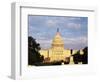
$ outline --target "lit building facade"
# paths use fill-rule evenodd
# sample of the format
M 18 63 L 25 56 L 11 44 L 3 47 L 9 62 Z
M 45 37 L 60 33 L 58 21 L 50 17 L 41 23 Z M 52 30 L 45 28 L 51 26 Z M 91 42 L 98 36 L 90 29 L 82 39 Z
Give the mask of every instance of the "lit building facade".
M 73 50 L 71 54 L 71 50 L 70 49 L 66 49 L 64 48 L 64 44 L 63 40 L 59 31 L 59 29 L 57 29 L 57 32 L 55 36 L 52 41 L 52 44 L 50 45 L 52 45 L 50 49 L 40 50 L 40 54 L 44 56 L 45 63 L 46 62 L 59 61 L 70 61 L 70 60 L 67 59 L 71 59 L 71 60 L 72 63 L 73 61 L 72 55 L 76 53 L 78 50 Z

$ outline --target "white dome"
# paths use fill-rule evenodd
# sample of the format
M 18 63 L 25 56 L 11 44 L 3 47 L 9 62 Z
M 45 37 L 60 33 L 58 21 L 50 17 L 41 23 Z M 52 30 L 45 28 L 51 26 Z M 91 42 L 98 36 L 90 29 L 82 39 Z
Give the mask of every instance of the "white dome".
M 56 46 L 63 47 L 64 47 L 64 43 L 61 36 L 59 32 L 59 30 L 57 30 L 57 32 L 54 38 L 52 43 L 52 47 L 58 47 Z

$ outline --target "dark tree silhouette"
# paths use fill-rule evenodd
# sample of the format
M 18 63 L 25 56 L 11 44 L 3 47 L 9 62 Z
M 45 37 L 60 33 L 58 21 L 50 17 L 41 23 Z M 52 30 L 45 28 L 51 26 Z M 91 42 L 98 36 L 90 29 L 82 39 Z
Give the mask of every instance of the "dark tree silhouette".
M 71 52 L 71 56 L 73 51 L 72 48 L 70 54 Z
M 39 51 L 41 48 L 40 49 L 40 44 L 36 42 L 36 41 L 33 37 L 29 36 L 28 39 L 28 65 L 35 65 L 35 63 L 39 63 L 43 61 L 44 59 L 44 57 L 40 55 Z
M 88 62 L 88 47 L 85 47 L 83 50 L 84 54 L 82 55 L 83 57 L 82 58 L 82 62 L 83 64 L 87 64 Z
M 75 65 L 76 64 L 78 64 L 78 62 L 82 62 L 82 64 L 87 64 L 88 62 L 88 47 L 85 47 L 83 50 L 84 54 L 82 55 L 81 55 L 79 50 L 76 54 L 73 55 Z
M 79 58 L 80 54 L 80 52 L 78 51 L 77 53 L 73 55 L 74 60 L 73 58 L 75 64 L 78 64 L 80 56 Z

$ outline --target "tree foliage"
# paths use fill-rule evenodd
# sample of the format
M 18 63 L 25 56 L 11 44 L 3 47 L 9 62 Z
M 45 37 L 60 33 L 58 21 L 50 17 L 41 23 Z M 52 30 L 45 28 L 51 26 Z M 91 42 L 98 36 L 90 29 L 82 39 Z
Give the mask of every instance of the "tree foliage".
M 83 64 L 87 64 L 88 62 L 88 47 L 86 47 L 83 49 L 83 53 L 85 54 L 81 55 L 79 50 L 76 54 L 73 55 L 75 65 L 76 64 L 78 64 L 78 62 L 82 62 Z
M 33 37 L 29 36 L 28 39 L 28 65 L 34 65 L 35 63 L 39 63 L 43 61 L 44 57 L 40 55 L 42 54 L 39 53 L 39 51 L 41 48 L 40 49 L 40 44 L 36 42 L 36 41 Z

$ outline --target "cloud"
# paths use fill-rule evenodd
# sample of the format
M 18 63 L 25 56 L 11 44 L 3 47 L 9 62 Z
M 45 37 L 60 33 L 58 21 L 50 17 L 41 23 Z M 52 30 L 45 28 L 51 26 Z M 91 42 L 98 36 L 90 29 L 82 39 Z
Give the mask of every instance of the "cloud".
M 44 47 L 46 48 L 47 46 L 47 48 L 51 46 L 52 40 L 55 35 L 56 31 L 56 27 L 57 28 L 61 29 L 59 30 L 64 40 L 64 41 L 66 48 L 81 48 L 85 46 L 86 44 L 87 46 L 87 19 L 83 17 L 77 17 L 63 16 L 59 17 L 61 16 L 30 16 L 29 19 L 29 35 L 36 39 L 41 45 L 44 49 Z M 50 28 L 51 27 L 53 28 Z
M 35 40 L 39 43 L 40 43 L 40 45 L 42 49 L 46 49 L 50 48 L 52 43 L 52 39 L 43 39 L 45 38 L 41 39 L 43 38 Z
M 82 37 L 78 37 L 70 38 L 63 38 L 64 42 L 66 48 L 71 48 L 71 49 L 75 48 L 79 49 L 83 48 L 89 44 L 87 44 L 88 42 L 87 37 L 83 36 Z
M 62 39 L 66 42 L 64 43 L 72 43 L 70 44 L 79 43 L 86 43 L 87 41 L 87 37 L 83 36 L 84 37 L 80 37 L 68 38 L 64 38 Z
M 81 20 L 81 18 L 79 17 L 67 17 L 67 20 L 70 21 L 75 21 L 73 20 L 77 21 L 75 20 Z
M 49 27 L 53 27 L 57 25 L 57 21 L 55 20 L 46 20 L 46 25 Z
M 67 27 L 73 29 L 80 29 L 81 28 L 81 24 L 77 23 L 73 23 L 71 22 L 67 24 Z

